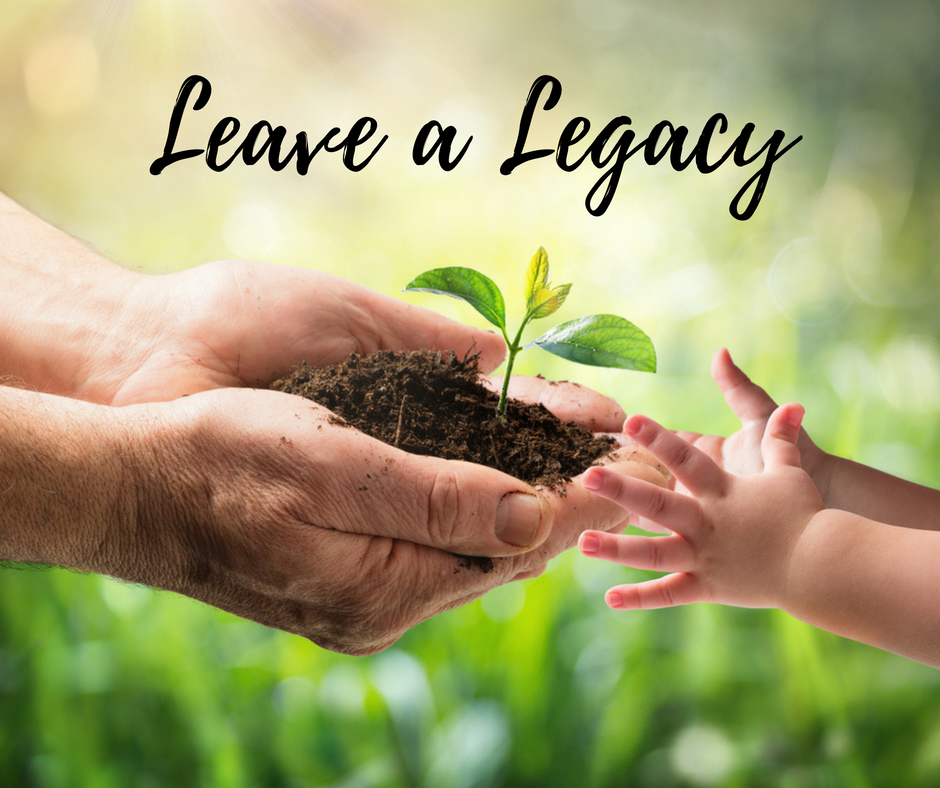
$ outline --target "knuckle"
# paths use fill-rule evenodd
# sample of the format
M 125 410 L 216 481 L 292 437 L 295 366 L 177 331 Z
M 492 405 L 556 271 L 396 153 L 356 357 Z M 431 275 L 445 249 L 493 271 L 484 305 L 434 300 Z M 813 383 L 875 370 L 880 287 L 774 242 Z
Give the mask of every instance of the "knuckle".
M 645 538 L 646 563 L 650 570 L 658 571 L 663 563 L 663 558 L 658 539 L 654 537 Z
M 455 547 L 459 547 L 466 538 L 467 522 L 468 493 L 461 489 L 460 481 L 455 471 L 450 469 L 436 470 L 427 487 L 426 518 L 428 533 L 432 544 Z
M 671 584 L 667 582 L 659 583 L 660 595 L 664 606 L 673 607 L 676 605 L 676 599 Z
M 692 446 L 685 442 L 678 442 L 672 450 L 672 463 L 674 467 L 684 467 L 691 464 L 695 455 Z
M 655 521 L 662 515 L 666 507 L 667 500 L 664 489 L 657 487 L 652 487 L 648 492 L 646 506 L 646 516 Z

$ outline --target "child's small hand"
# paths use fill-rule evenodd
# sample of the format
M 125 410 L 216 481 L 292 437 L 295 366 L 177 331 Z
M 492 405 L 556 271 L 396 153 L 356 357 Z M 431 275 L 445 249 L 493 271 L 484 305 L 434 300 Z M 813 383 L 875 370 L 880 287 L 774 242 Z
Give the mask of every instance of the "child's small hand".
M 825 507 L 809 475 L 801 469 L 798 442 L 803 408 L 789 403 L 774 410 L 767 421 L 760 445 L 763 473 L 740 477 L 727 472 L 706 454 L 644 416 L 631 416 L 623 429 L 665 465 L 689 494 L 675 492 L 617 473 L 615 465 L 591 468 L 581 481 L 588 490 L 616 502 L 642 517 L 669 529 L 669 536 L 616 535 L 593 531 L 583 533 L 578 544 L 583 554 L 642 569 L 670 572 L 665 577 L 610 589 L 607 604 L 616 609 L 654 608 L 704 601 L 747 607 L 785 607 L 790 557 L 808 523 Z
M 729 407 L 741 422 L 741 428 L 727 438 L 680 431 L 678 435 L 704 452 L 724 469 L 737 475 L 759 474 L 762 468 L 761 442 L 769 417 L 777 408 L 777 404 L 765 390 L 753 382 L 733 361 L 727 349 L 721 349 L 714 354 L 711 365 L 711 375 L 721 391 Z M 825 453 L 818 448 L 804 431 L 800 429 L 798 442 L 802 467 L 808 471 L 820 488 L 824 480 L 815 478 L 822 475 Z

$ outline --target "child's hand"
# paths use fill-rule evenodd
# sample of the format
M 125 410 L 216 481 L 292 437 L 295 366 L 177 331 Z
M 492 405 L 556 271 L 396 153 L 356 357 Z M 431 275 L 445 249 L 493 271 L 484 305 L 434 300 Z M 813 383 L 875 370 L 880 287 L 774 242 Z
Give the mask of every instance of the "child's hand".
M 607 595 L 607 604 L 616 609 L 654 608 L 704 601 L 747 607 L 785 607 L 790 558 L 807 524 L 825 507 L 809 475 L 801 469 L 798 443 L 803 407 L 791 403 L 775 409 L 767 420 L 759 448 L 764 470 L 758 475 L 735 477 L 703 452 L 646 417 L 631 416 L 623 430 L 660 460 L 690 494 L 669 491 L 616 472 L 616 465 L 592 468 L 584 474 L 582 484 L 588 489 L 673 532 L 661 537 L 584 532 L 578 543 L 585 554 L 637 568 L 672 573 L 658 579 L 612 588 Z
M 777 404 L 764 389 L 753 383 L 743 371 L 735 365 L 726 349 L 715 352 L 711 366 L 711 375 L 720 389 L 729 407 L 741 421 L 742 428 L 727 438 L 680 431 L 678 435 L 709 456 L 725 470 L 740 476 L 760 473 L 762 468 L 761 443 L 769 417 L 777 409 Z M 825 453 L 816 446 L 804 430 L 799 430 L 798 444 L 802 466 L 813 478 L 820 490 L 824 489 L 823 469 Z

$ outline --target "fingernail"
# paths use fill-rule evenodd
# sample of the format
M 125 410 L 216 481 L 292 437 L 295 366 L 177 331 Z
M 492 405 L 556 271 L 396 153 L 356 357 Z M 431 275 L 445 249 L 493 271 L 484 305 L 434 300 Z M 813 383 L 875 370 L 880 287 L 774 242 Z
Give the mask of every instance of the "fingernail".
M 799 426 L 801 423 L 806 410 L 800 405 L 797 405 L 787 410 L 787 419 L 790 424 L 794 426 Z
M 629 435 L 634 436 L 638 433 L 642 425 L 642 419 L 637 416 L 631 416 L 625 421 L 623 431 Z
M 599 491 L 603 485 L 603 472 L 598 468 L 592 468 L 586 471 L 582 479 L 582 486 L 586 489 L 593 492 Z
M 580 540 L 580 548 L 582 553 L 589 554 L 597 553 L 599 549 L 599 540 L 596 535 L 584 533 Z
M 514 547 L 525 547 L 529 545 L 538 533 L 541 520 L 541 501 L 537 496 L 521 493 L 509 493 L 503 496 L 496 513 L 496 535 L 502 541 Z
M 623 605 L 623 597 L 621 593 L 614 591 L 608 591 L 605 598 L 607 605 L 614 609 L 620 609 Z

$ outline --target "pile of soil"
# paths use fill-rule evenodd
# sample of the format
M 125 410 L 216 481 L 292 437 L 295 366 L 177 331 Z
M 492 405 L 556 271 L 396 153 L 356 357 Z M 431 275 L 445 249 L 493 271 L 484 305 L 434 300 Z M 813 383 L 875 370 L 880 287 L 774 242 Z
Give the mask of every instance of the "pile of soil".
M 319 369 L 305 365 L 271 384 L 271 389 L 304 396 L 330 409 L 350 425 L 379 440 L 412 453 L 469 461 L 497 469 L 532 484 L 558 488 L 613 448 L 614 442 L 606 437 L 598 437 L 580 425 L 559 420 L 543 406 L 509 400 L 503 424 L 496 413 L 499 396 L 482 385 L 475 355 L 460 359 L 453 354 L 426 350 L 409 353 L 382 351 L 364 357 L 353 354 L 341 365 Z

